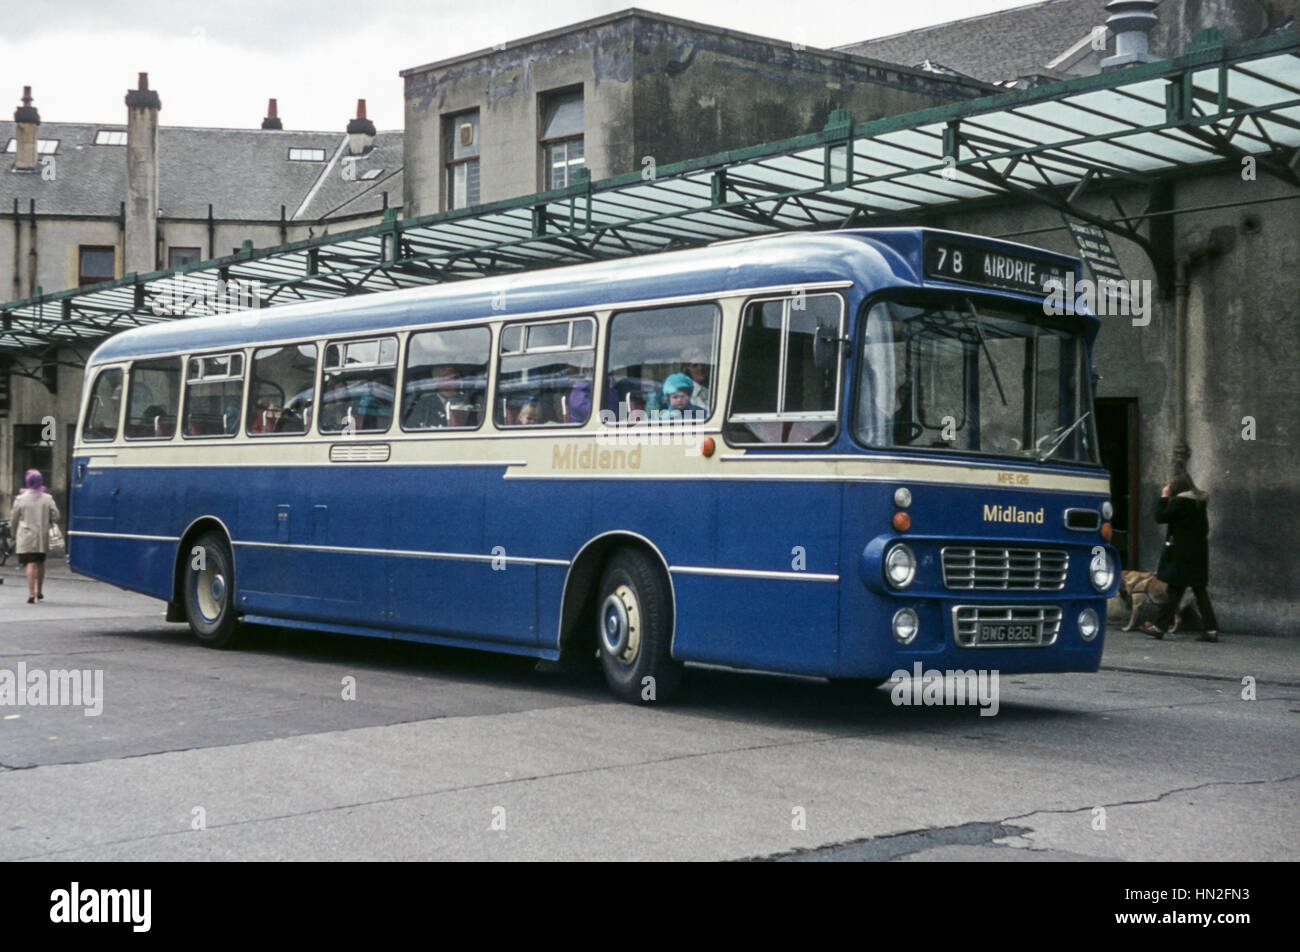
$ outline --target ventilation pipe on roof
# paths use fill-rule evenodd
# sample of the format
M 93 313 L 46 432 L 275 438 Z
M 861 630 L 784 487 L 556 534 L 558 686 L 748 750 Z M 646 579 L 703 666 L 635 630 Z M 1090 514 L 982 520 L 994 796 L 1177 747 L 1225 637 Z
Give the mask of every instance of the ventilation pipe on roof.
M 159 208 L 158 141 L 158 119 L 161 103 L 157 92 L 148 88 L 148 74 L 141 71 L 137 89 L 127 91 L 125 102 L 128 108 L 127 133 L 127 193 L 125 205 L 124 263 L 126 272 L 146 273 L 157 269 L 157 220 Z
M 261 125 L 261 130 L 283 130 L 283 124 L 278 116 L 277 103 L 277 99 L 271 97 L 268 101 L 267 114 L 263 119 Z
M 366 101 L 358 98 L 357 105 L 357 115 L 347 124 L 348 144 L 348 150 L 351 155 L 363 155 L 372 149 L 377 132 L 373 122 L 366 118 Z
M 23 86 L 22 105 L 15 110 L 14 119 L 16 126 L 16 158 L 14 169 L 20 171 L 34 171 L 37 166 L 37 139 L 40 122 L 39 112 L 32 105 L 31 86 Z
M 1158 59 L 1149 52 L 1149 33 L 1159 20 L 1155 12 L 1160 0 L 1109 0 L 1104 7 L 1111 13 L 1107 20 L 1107 27 L 1115 36 L 1116 50 L 1115 55 L 1102 60 L 1100 67 L 1103 72 L 1138 64 L 1152 62 Z

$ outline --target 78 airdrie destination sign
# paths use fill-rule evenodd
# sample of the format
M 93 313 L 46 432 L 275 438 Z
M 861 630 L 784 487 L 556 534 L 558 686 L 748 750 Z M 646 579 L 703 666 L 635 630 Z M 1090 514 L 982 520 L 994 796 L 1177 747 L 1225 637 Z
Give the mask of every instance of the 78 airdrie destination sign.
M 927 276 L 943 280 L 967 283 L 1045 296 L 1050 292 L 1049 281 L 1063 287 L 1068 265 L 1046 259 L 989 249 L 975 243 L 955 240 L 947 236 L 927 236 L 924 240 L 924 269 Z

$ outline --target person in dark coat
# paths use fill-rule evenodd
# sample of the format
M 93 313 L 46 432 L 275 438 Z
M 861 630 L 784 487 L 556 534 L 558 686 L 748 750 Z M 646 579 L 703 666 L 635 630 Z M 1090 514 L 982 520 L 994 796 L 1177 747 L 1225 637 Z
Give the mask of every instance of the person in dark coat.
M 1192 589 L 1205 626 L 1200 640 L 1213 642 L 1218 640 L 1217 620 L 1207 592 L 1208 576 L 1208 541 L 1207 494 L 1198 489 L 1187 474 L 1181 473 L 1164 487 L 1156 508 L 1156 521 L 1168 525 L 1167 537 L 1156 574 L 1168 587 L 1168 597 L 1161 609 L 1154 625 L 1148 622 L 1142 628 L 1151 637 L 1160 638 L 1173 623 L 1175 614 L 1187 588 Z

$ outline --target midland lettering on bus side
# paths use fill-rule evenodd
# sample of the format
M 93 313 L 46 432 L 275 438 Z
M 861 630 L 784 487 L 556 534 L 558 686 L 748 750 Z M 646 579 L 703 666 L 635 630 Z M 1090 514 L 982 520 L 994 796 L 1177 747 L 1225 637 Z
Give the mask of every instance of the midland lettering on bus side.
M 569 443 L 562 447 L 558 444 L 553 446 L 552 469 L 587 470 L 607 470 L 640 469 L 642 461 L 642 447 L 639 445 L 629 450 L 601 448 L 592 442 L 579 449 L 579 444 Z

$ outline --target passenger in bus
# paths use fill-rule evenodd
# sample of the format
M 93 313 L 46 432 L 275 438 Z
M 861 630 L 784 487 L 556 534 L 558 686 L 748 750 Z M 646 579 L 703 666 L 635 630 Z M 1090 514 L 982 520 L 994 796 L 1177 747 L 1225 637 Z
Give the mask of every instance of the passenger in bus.
M 711 364 L 695 361 L 687 361 L 684 365 L 684 371 L 692 380 L 695 386 L 692 396 L 693 402 L 707 409 L 711 404 L 711 390 L 710 386 Z
M 412 406 L 406 426 L 412 429 L 428 429 L 477 425 L 479 417 L 478 394 L 466 392 L 463 379 L 457 367 L 451 363 L 434 368 L 433 378 L 436 382 L 433 390 L 422 393 Z
M 383 386 L 379 380 L 371 378 L 364 381 L 364 390 L 358 402 L 357 411 L 359 418 L 357 425 L 358 429 L 373 430 L 384 430 L 388 428 L 392 413 L 391 400 L 379 390 Z
M 584 372 L 575 367 L 570 367 L 570 375 L 572 382 L 566 404 L 566 420 L 570 423 L 585 423 L 590 416 L 592 405 L 592 380 L 588 377 L 580 375 Z
M 351 416 L 350 407 L 346 399 L 347 383 L 341 376 L 336 375 L 331 379 L 327 379 L 321 405 L 320 430 L 330 432 L 336 432 L 343 429 L 346 422 Z
M 260 398 L 251 419 L 249 429 L 253 433 L 272 433 L 276 431 L 280 420 L 282 409 L 270 395 Z
M 542 423 L 541 408 L 540 403 L 535 400 L 530 400 L 522 405 L 519 410 L 516 420 L 517 425 L 534 425 Z
M 667 378 L 662 387 L 662 391 L 669 404 L 667 408 L 658 411 L 657 420 L 693 420 L 702 419 L 707 416 L 707 410 L 692 401 L 692 397 L 695 385 L 690 377 L 682 373 L 674 373 Z

